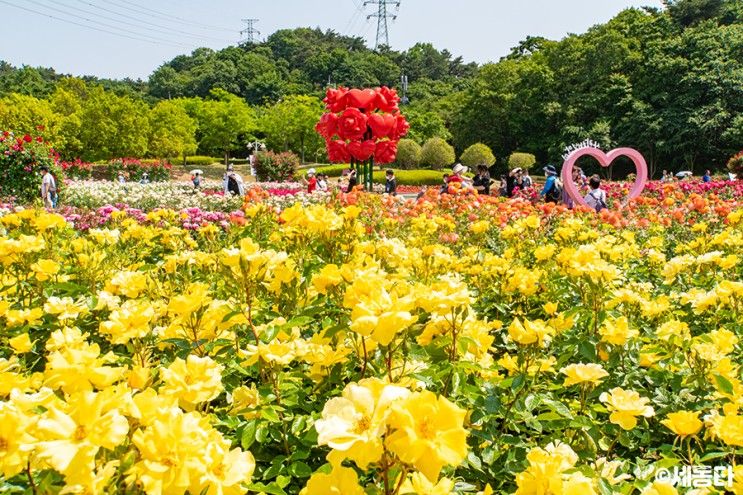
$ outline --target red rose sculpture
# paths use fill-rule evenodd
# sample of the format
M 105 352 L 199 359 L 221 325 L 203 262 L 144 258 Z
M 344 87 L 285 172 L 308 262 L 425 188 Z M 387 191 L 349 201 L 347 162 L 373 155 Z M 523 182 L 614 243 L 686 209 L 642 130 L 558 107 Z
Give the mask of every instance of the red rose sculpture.
M 397 146 L 397 141 L 381 141 L 376 144 L 375 153 L 375 161 L 380 164 L 387 164 L 392 163 L 396 160 Z
M 373 89 L 349 89 L 341 87 L 337 89 L 328 89 L 324 100 L 327 110 L 315 127 L 316 131 L 325 139 L 328 156 L 331 162 L 340 163 L 347 163 L 352 159 L 363 162 L 373 158 L 375 162 L 382 164 L 395 162 L 398 140 L 407 134 L 409 126 L 405 118 L 400 112 L 398 106 L 400 99 L 394 89 L 384 87 Z
M 348 163 L 351 158 L 347 145 L 344 141 L 327 139 L 326 142 L 326 147 L 328 155 L 330 161 L 334 163 Z

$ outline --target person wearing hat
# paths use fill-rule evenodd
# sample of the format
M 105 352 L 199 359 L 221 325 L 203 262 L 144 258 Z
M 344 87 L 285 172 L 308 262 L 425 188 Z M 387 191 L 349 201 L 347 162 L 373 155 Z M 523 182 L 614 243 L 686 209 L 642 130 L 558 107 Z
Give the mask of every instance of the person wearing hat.
M 307 173 L 307 190 L 308 194 L 311 194 L 317 190 L 317 185 L 318 183 L 316 175 L 316 171 L 314 168 L 310 168 Z
M 143 172 L 139 182 L 141 184 L 148 184 L 150 183 L 149 176 L 147 172 Z
M 507 197 L 513 197 L 514 191 L 518 184 L 522 170 L 520 167 L 517 167 L 510 171 L 510 172 L 506 179 L 506 193 Z
M 463 188 L 471 188 L 472 184 L 471 180 L 462 175 L 467 172 L 468 168 L 459 163 L 453 167 L 452 172 L 448 179 L 448 184 L 456 183 L 460 183 Z
M 238 173 L 234 171 L 234 166 L 231 162 L 228 166 L 225 174 L 223 180 L 224 191 L 225 195 L 231 194 L 237 196 L 244 196 L 244 185 L 242 177 Z
M 561 192 L 557 180 L 557 172 L 554 166 L 550 164 L 543 168 L 547 178 L 543 189 L 540 193 L 540 197 L 544 196 L 546 201 L 556 203 L 560 200 Z

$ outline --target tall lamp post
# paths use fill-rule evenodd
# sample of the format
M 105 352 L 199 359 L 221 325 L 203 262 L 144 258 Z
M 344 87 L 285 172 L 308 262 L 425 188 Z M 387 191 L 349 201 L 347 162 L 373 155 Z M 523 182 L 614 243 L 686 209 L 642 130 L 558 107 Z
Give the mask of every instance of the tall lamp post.
M 400 105 L 405 105 L 409 103 L 409 99 L 406 95 L 408 88 L 408 76 L 403 74 L 401 77 L 401 84 L 402 96 L 400 100 Z

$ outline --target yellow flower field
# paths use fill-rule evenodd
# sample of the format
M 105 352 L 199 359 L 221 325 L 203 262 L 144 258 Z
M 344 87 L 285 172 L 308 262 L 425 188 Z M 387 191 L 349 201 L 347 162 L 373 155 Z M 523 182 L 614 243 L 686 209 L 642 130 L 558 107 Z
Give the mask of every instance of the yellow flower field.
M 363 194 L 319 205 L 290 207 L 279 214 L 261 203 L 246 205 L 245 218 L 225 231 L 209 225 L 194 231 L 181 228 L 173 212 L 154 212 L 144 222 L 121 213 L 104 227 L 78 232 L 59 215 L 33 210 L 8 211 L 0 223 L 0 493 L 227 495 L 249 493 L 320 495 L 566 494 L 670 494 L 687 492 L 655 479 L 656 471 L 677 466 L 732 466 L 734 483 L 692 493 L 743 493 L 743 382 L 741 374 L 743 323 L 743 211 L 737 199 L 679 197 L 645 214 L 642 205 L 616 215 L 575 212 L 462 197 L 403 205 Z

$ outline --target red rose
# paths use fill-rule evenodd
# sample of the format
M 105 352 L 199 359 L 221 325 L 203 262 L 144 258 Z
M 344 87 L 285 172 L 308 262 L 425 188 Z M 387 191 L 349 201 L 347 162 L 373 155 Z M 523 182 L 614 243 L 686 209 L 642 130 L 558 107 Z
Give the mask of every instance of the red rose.
M 341 115 L 338 124 L 338 134 L 342 139 L 354 141 L 355 140 L 362 140 L 367 129 L 367 117 L 356 108 L 347 108 Z
M 348 144 L 348 149 L 352 157 L 359 161 L 365 161 L 372 157 L 375 151 L 376 147 L 374 140 L 366 140 L 364 141 L 353 141 Z
M 390 114 L 374 113 L 368 116 L 368 124 L 371 129 L 375 139 L 380 139 L 388 137 L 396 130 L 397 122 L 394 115 Z
M 341 111 L 346 108 L 346 96 L 348 92 L 348 88 L 340 87 L 338 89 L 328 88 L 326 92 L 326 97 L 323 101 L 325 102 L 328 109 L 332 112 L 336 113 Z
M 38 131 L 43 131 L 45 130 L 45 126 L 41 125 L 36 126 L 36 128 Z
M 324 139 L 329 139 L 335 136 L 338 132 L 338 116 L 334 113 L 325 113 L 321 118 L 319 122 L 316 124 L 315 129 Z
M 376 103 L 377 93 L 371 89 L 351 89 L 348 93 L 346 102 L 349 106 L 361 109 L 365 109 L 368 111 L 373 111 L 376 107 Z
M 400 99 L 395 90 L 385 86 L 376 89 L 377 97 L 376 105 L 381 111 L 386 112 L 394 113 L 398 111 L 398 104 Z
M 402 114 L 398 114 L 395 116 L 396 120 L 396 127 L 394 131 L 391 136 L 394 139 L 399 139 L 407 134 L 409 130 L 410 126 L 405 118 Z
M 375 155 L 375 162 L 381 164 L 387 164 L 395 162 L 397 151 L 397 141 L 381 141 L 376 144 Z
M 43 138 L 40 136 L 36 138 L 36 140 L 38 143 L 42 143 L 43 142 Z
M 330 140 L 326 140 L 326 148 L 328 155 L 329 161 L 333 163 L 346 163 L 350 162 L 350 156 L 347 145 L 344 141 L 336 140 L 332 140 L 328 139 Z
M 32 142 L 32 138 L 29 134 L 25 134 L 27 135 L 24 135 L 23 140 L 27 143 L 28 143 Z

